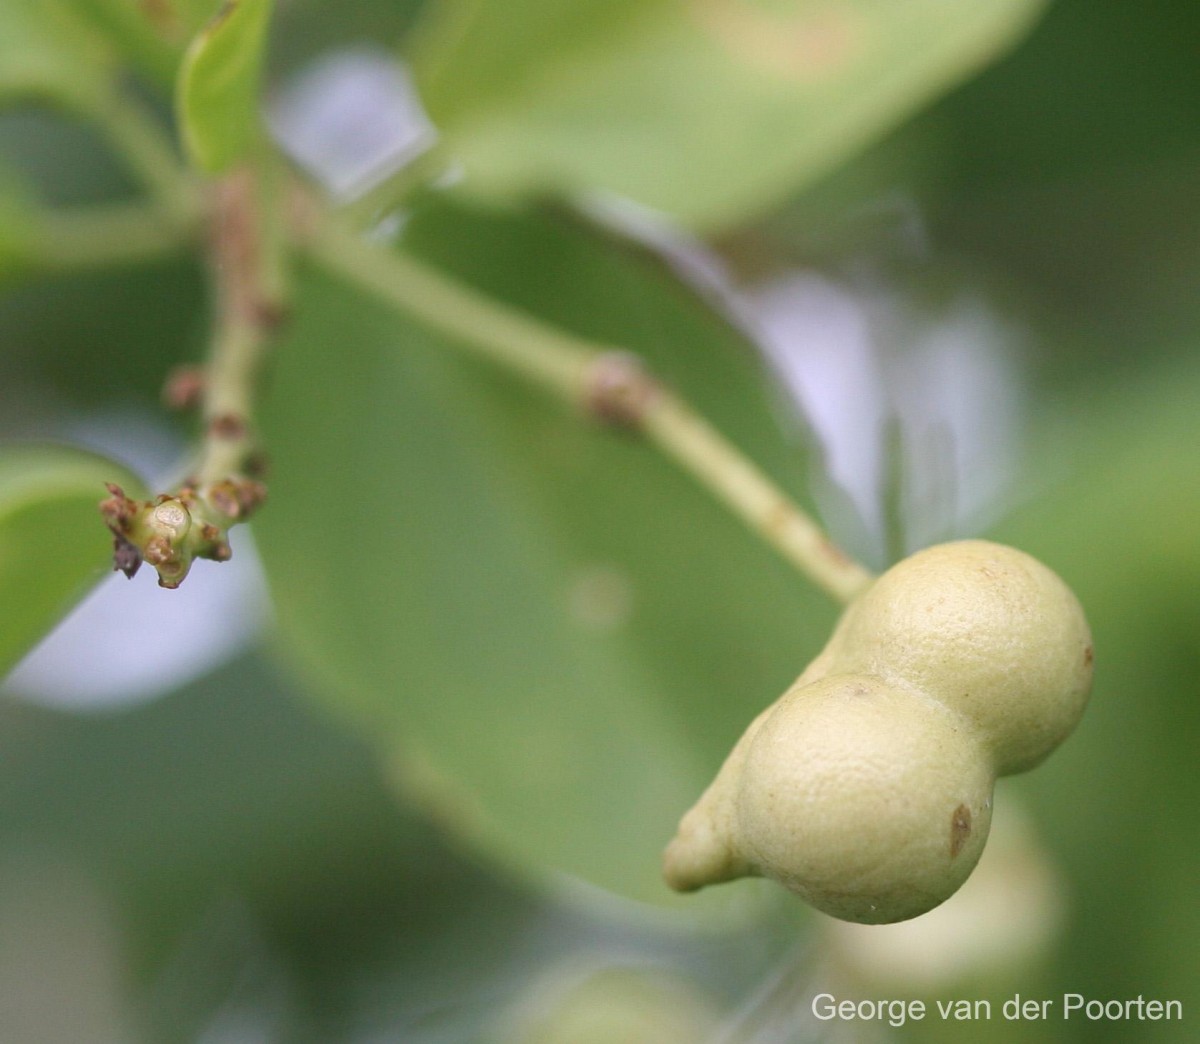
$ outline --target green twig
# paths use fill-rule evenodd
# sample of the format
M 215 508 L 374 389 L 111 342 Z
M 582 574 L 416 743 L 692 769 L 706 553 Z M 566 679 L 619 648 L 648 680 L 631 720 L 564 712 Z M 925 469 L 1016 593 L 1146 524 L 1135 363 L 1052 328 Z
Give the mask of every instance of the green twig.
M 191 234 L 163 221 L 161 214 L 141 203 L 127 204 L 122 203 L 46 210 L 33 218 L 31 240 L 31 262 L 37 268 L 50 271 L 97 267 L 108 265 L 136 263 L 172 255 L 182 251 L 194 237 L 195 229 Z
M 392 174 L 340 208 L 339 213 L 344 221 L 358 228 L 366 228 L 400 206 L 418 189 L 428 185 L 447 168 L 448 163 L 441 151 L 434 147 L 416 156 Z
M 660 394 L 645 412 L 640 423 L 647 436 L 706 487 L 782 555 L 839 602 L 848 603 L 872 581 L 872 574 L 842 551 L 813 520 L 720 433 L 676 395 Z
M 837 548 L 812 519 L 749 460 L 682 399 L 656 382 L 629 353 L 569 335 L 495 302 L 406 256 L 366 242 L 334 219 L 317 219 L 308 246 L 326 267 L 468 349 L 527 378 L 602 421 L 636 429 L 690 474 L 803 573 L 836 599 L 846 603 L 870 583 L 872 574 Z
M 333 220 L 319 222 L 309 246 L 327 266 L 351 278 L 358 285 L 429 326 L 455 338 L 475 351 L 568 399 L 575 398 L 597 353 L 595 345 L 543 324 L 521 312 L 499 304 L 411 258 L 371 244 Z
M 114 88 L 100 96 L 87 99 L 84 112 L 96 123 L 132 173 L 150 194 L 166 218 L 178 226 L 189 227 L 194 224 L 200 210 L 200 197 L 196 184 L 183 166 L 166 133 L 148 112 L 120 90 Z
M 210 266 L 217 305 L 212 344 L 200 387 L 201 415 L 204 426 L 202 450 L 190 481 L 201 490 L 223 482 L 241 482 L 257 470 L 258 448 L 253 419 L 259 373 L 269 344 L 284 316 L 286 238 L 280 234 L 285 194 L 276 192 L 273 167 L 266 163 L 228 173 L 217 185 L 212 220 L 212 248 Z
M 134 501 L 115 485 L 100 509 L 115 537 L 114 565 L 132 576 L 143 560 L 156 567 L 161 587 L 179 587 L 196 558 L 229 559 L 228 529 L 251 516 L 265 500 L 261 461 L 253 421 L 254 398 L 263 357 L 283 316 L 283 237 L 267 231 L 276 221 L 269 208 L 284 206 L 281 198 L 263 186 L 261 168 L 233 171 L 216 184 L 211 217 L 212 242 L 210 264 L 216 301 L 214 331 L 208 360 L 202 371 L 189 370 L 168 379 L 167 398 L 176 405 L 200 407 L 203 430 L 199 456 L 179 484 L 150 501 Z

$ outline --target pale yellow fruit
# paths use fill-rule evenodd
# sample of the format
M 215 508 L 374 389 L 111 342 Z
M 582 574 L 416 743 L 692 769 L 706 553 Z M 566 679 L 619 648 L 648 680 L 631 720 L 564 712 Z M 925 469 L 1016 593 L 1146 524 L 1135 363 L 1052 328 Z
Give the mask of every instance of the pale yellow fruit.
M 1092 639 L 1080 605 L 1057 575 L 1021 551 L 985 541 L 962 541 L 929 548 L 899 563 L 873 583 L 846 611 L 827 646 L 786 694 L 752 722 L 699 802 L 684 817 L 664 856 L 664 876 L 673 889 L 688 890 L 754 873 L 775 878 L 828 914 L 853 922 L 884 923 L 915 917 L 944 901 L 964 882 L 981 854 L 990 822 L 992 788 L 997 776 L 1026 770 L 1044 759 L 1075 727 L 1087 701 L 1092 675 Z
M 669 886 L 678 891 L 692 891 L 708 885 L 738 878 L 754 872 L 734 847 L 733 798 L 743 767 L 746 753 L 757 730 L 777 706 L 777 700 L 750 724 L 726 759 L 717 776 L 694 806 L 682 818 L 674 838 L 664 853 L 662 871 Z M 827 676 L 830 659 L 827 648 L 813 660 L 788 691 L 792 691 Z
M 1022 551 L 987 541 L 973 540 L 939 545 L 914 554 L 884 573 L 847 611 L 829 645 L 834 672 L 863 673 L 911 685 L 967 717 L 977 725 L 1001 775 L 1024 771 L 1042 761 L 1075 727 L 1086 705 L 1092 678 L 1092 639 L 1083 611 L 1071 591 L 1055 573 Z
M 668 881 L 682 888 L 749 873 L 775 878 L 822 911 L 840 918 L 867 923 L 886 923 L 917 916 L 944 901 L 965 881 L 983 849 L 990 821 L 993 772 L 968 723 L 924 695 L 865 676 L 837 675 L 792 688 L 754 724 L 697 808 L 688 814 L 664 861 Z

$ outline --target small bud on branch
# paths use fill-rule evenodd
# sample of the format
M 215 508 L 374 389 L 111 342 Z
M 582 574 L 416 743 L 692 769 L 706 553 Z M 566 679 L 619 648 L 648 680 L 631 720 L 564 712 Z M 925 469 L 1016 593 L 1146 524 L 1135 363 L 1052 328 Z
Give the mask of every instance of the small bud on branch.
M 110 498 L 101 503 L 100 511 L 114 537 L 113 568 L 132 578 L 144 560 L 158 572 L 160 586 L 170 589 L 178 587 L 186 577 L 195 559 L 226 561 L 232 556 L 227 533 L 232 524 L 245 521 L 265 500 L 266 490 L 261 483 L 247 479 L 230 479 L 204 487 L 186 486 L 175 495 L 161 494 L 152 500 L 138 501 L 129 498 L 119 486 L 108 484 Z

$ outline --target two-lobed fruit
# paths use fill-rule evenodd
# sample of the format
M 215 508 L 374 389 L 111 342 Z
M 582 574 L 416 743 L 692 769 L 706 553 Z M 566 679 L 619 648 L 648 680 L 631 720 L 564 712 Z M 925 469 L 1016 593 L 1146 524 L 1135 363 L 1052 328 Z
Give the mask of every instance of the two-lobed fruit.
M 787 692 L 751 724 L 700 801 L 684 818 L 663 859 L 669 885 L 683 891 L 749 874 L 773 877 L 832 916 L 871 924 L 916 917 L 948 898 L 966 879 L 981 854 L 990 823 L 992 789 L 997 776 L 1023 771 L 1042 761 L 1074 728 L 1086 703 L 1092 676 L 1092 640 L 1080 605 L 1059 577 L 1024 552 L 986 541 L 960 541 L 926 549 L 895 565 L 847 608 L 827 646 Z

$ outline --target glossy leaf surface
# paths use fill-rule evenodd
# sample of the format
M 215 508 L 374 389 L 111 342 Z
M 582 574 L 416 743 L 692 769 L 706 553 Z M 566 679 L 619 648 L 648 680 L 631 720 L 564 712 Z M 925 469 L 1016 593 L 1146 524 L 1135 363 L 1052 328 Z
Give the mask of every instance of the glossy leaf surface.
M 184 58 L 177 86 L 177 114 L 186 146 L 194 161 L 207 172 L 219 172 L 243 157 L 260 133 L 259 93 L 262 58 L 272 6 L 271 0 L 229 0 L 192 42 Z
M 271 507 L 256 521 L 287 647 L 307 664 L 323 698 L 366 722 L 405 785 L 454 828 L 524 869 L 562 870 L 629 896 L 666 899 L 658 868 L 660 849 L 751 717 L 786 686 L 818 650 L 834 608 L 683 476 L 637 439 L 593 429 L 570 410 L 503 374 L 464 358 L 451 346 L 321 273 L 310 273 L 297 298 L 305 303 L 291 339 L 283 346 L 265 422 L 275 464 Z M 662 273 L 562 223 L 441 212 L 416 219 L 407 244 L 494 294 L 579 332 L 645 352 L 657 369 L 699 403 L 727 433 L 794 488 L 801 482 L 804 450 L 781 435 L 746 344 Z
M 538 193 L 616 193 L 696 227 L 717 228 L 759 212 L 837 165 L 1009 46 L 1042 6 L 1039 0 L 912 0 L 899 4 L 846 0 L 817 4 L 737 0 L 454 0 L 434 6 L 412 55 L 422 95 L 452 154 L 466 168 L 465 190 L 496 197 Z

